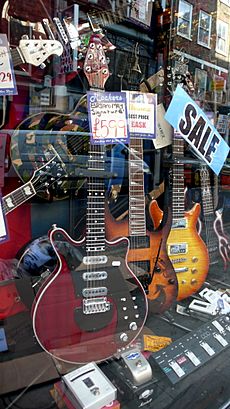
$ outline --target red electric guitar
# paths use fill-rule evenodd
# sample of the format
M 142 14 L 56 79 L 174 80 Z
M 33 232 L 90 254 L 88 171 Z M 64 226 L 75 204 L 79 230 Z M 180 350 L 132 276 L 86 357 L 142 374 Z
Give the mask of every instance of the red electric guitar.
M 86 237 L 79 241 L 75 241 L 61 228 L 54 226 L 49 233 L 49 238 L 58 258 L 58 267 L 43 284 L 37 294 L 32 311 L 34 333 L 41 347 L 56 358 L 67 362 L 80 364 L 95 361 L 101 361 L 113 356 L 120 349 L 131 343 L 139 334 L 144 324 L 147 314 L 147 302 L 144 289 L 127 265 L 128 239 L 124 238 L 111 243 L 105 239 L 105 188 L 104 184 L 105 168 L 105 145 L 89 145 L 88 169 L 92 174 L 88 178 Z M 93 34 L 90 39 L 84 67 L 85 74 L 91 86 L 99 92 L 103 89 L 109 74 L 104 52 L 99 35 Z

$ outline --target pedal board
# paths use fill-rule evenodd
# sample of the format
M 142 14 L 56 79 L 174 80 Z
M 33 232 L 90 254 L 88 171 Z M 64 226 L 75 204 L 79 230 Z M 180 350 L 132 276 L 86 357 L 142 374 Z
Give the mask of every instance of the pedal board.
M 167 347 L 152 355 L 154 362 L 161 368 L 173 385 L 180 381 L 216 356 L 230 345 L 230 316 L 218 316 L 210 322 L 203 325 L 196 330 L 191 332 L 185 336 L 174 342 Z

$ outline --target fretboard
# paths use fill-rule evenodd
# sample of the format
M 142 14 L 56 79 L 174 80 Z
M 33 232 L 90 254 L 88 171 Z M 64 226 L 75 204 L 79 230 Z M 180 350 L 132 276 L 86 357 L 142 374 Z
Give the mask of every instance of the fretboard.
M 20 53 L 20 51 L 18 47 L 10 49 L 11 56 L 12 58 L 13 66 L 15 67 L 25 62 L 23 59 L 23 58 Z
M 36 195 L 36 192 L 32 183 L 31 182 L 27 182 L 27 183 L 17 189 L 9 194 L 3 197 L 2 200 L 3 213 L 6 215 L 7 214 L 23 203 L 27 201 L 31 198 Z
M 183 157 L 184 153 L 184 142 L 181 136 L 174 130 L 173 149 L 173 171 L 172 194 L 172 219 L 174 220 L 179 218 L 183 218 L 185 209 L 184 206 L 184 164 L 180 161 Z
M 101 171 L 102 175 L 105 170 L 105 149 L 103 145 L 91 145 L 89 153 L 88 165 L 88 169 L 95 173 L 95 177 L 88 177 L 87 215 L 86 230 L 86 248 L 89 255 L 94 253 L 99 254 L 103 253 L 105 250 L 105 190 L 104 177 L 98 177 Z
M 209 252 L 210 264 L 216 263 L 218 260 L 218 241 L 215 233 L 214 232 L 214 223 L 215 219 L 214 214 L 214 209 L 212 193 L 210 183 L 210 176 L 208 170 L 206 166 L 201 166 L 200 170 L 201 192 L 202 200 L 203 213 L 205 229 L 205 241 Z
M 145 204 L 144 185 L 143 158 L 143 143 L 141 139 L 131 138 L 129 148 L 130 149 L 129 156 L 129 236 L 145 236 L 146 234 Z

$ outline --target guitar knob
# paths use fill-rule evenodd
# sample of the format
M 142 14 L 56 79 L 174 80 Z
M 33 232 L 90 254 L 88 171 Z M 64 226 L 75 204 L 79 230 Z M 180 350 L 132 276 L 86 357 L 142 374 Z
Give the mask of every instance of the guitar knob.
M 192 262 L 195 262 L 193 263 L 198 262 L 198 258 L 196 257 L 192 257 Z
M 196 279 L 192 279 L 191 282 L 191 284 L 196 284 L 197 282 L 197 280 Z
M 128 335 L 126 333 L 122 333 L 120 336 L 120 340 L 123 342 L 127 342 L 128 340 Z
M 193 268 L 192 269 L 191 271 L 193 275 L 194 274 L 197 273 L 197 269 Z
M 136 331 L 137 330 L 137 326 L 136 322 L 131 322 L 129 326 L 129 329 L 133 330 L 131 331 Z

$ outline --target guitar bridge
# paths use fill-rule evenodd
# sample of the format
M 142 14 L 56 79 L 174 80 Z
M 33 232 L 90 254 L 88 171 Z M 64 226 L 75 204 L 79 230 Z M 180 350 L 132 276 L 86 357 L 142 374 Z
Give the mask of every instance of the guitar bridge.
M 99 297 L 101 298 L 97 298 L 85 299 L 83 301 L 83 313 L 87 315 L 92 314 L 101 313 L 106 312 L 110 310 L 110 302 L 108 302 L 106 297 Z

